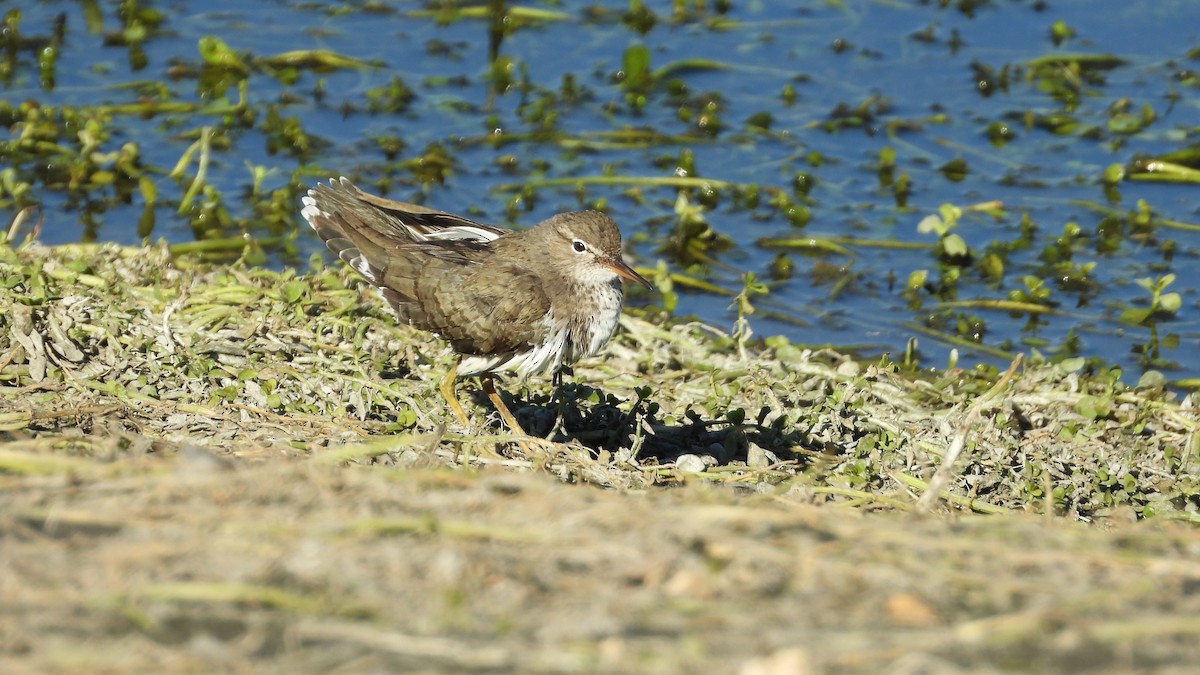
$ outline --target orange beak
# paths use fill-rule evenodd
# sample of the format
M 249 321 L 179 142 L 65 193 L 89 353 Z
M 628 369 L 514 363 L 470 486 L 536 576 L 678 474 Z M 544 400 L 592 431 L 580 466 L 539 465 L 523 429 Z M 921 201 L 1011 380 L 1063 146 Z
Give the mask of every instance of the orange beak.
M 616 260 L 604 260 L 603 263 L 618 275 L 623 278 L 640 284 L 653 291 L 653 287 L 650 282 L 625 263 L 623 260 L 618 259 Z

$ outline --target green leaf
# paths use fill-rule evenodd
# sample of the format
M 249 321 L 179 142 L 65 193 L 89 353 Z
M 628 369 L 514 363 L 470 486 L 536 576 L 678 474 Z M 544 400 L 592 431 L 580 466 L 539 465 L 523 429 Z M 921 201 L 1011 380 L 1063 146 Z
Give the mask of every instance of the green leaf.
M 1137 387 L 1161 387 L 1166 385 L 1166 379 L 1160 371 L 1154 370 L 1148 370 L 1138 379 Z
M 964 240 L 958 235 L 954 234 L 945 237 L 942 241 L 943 249 L 947 255 L 955 257 L 965 256 L 968 252 L 968 248 Z
M 942 219 L 936 215 L 928 215 L 919 222 L 917 228 L 918 232 L 923 234 L 934 233 L 939 235 L 944 234 L 944 225 Z
M 1138 308 L 1131 308 L 1123 311 L 1120 316 L 1121 322 L 1132 325 L 1141 325 L 1147 320 L 1152 313 L 1150 309 Z
M 220 39 L 210 36 L 206 36 L 199 39 L 198 47 L 200 55 L 206 64 L 210 66 L 243 74 L 247 74 L 249 70 L 243 60 Z
M 633 45 L 624 51 L 623 60 L 623 69 L 625 76 L 623 86 L 627 91 L 644 89 L 650 83 L 650 74 L 649 70 L 650 56 L 648 48 L 643 45 Z
M 1066 372 L 1076 372 L 1083 368 L 1086 364 L 1086 359 L 1083 357 L 1072 357 L 1061 361 L 1058 365 Z
M 910 290 L 917 290 L 923 287 L 927 280 L 929 274 L 928 270 L 920 269 L 922 270 L 915 270 L 909 274 L 906 284 L 906 288 Z
M 939 212 L 948 229 L 955 227 L 962 214 L 962 209 L 952 204 L 942 204 L 939 208 Z
M 305 290 L 305 285 L 299 281 L 293 280 L 283 284 L 281 291 L 285 301 L 290 304 L 295 304 L 304 296 Z
M 1081 415 L 1090 419 L 1099 419 L 1108 416 L 1112 408 L 1112 401 L 1092 396 L 1086 396 L 1081 398 L 1077 406 L 1077 412 Z
M 984 256 L 980 263 L 980 268 L 984 277 L 993 281 L 998 281 L 1003 278 L 1005 267 L 1004 260 L 998 255 L 994 253 L 989 253 Z

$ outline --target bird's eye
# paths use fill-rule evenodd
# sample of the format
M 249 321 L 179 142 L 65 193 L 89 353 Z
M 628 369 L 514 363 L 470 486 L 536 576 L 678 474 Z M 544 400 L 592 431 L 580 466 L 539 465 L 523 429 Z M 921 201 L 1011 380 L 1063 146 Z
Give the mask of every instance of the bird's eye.
M 574 240 L 572 245 L 575 252 L 582 253 L 586 251 L 587 247 L 583 241 L 579 240 Z

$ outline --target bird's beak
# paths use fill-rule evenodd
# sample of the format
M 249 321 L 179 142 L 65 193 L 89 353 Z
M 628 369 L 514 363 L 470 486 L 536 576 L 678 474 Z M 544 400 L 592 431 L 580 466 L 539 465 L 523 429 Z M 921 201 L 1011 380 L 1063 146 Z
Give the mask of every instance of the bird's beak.
M 648 289 L 653 290 L 651 283 L 624 262 L 623 260 L 618 259 L 616 260 L 607 260 L 603 263 L 619 276 L 623 278 L 640 284 L 644 286 Z

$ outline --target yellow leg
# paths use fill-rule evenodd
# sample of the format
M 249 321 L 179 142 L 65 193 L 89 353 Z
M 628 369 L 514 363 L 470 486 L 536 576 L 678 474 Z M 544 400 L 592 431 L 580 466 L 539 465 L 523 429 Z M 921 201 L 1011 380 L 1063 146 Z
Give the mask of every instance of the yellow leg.
M 495 388 L 492 374 L 485 373 L 480 376 L 483 389 L 486 395 L 496 408 L 507 427 L 514 433 L 521 436 L 527 435 L 515 417 L 504 403 Z
M 455 383 L 457 375 L 458 364 L 455 363 L 440 383 L 439 389 L 452 411 L 463 426 L 469 426 L 470 421 L 457 398 L 455 390 Z

